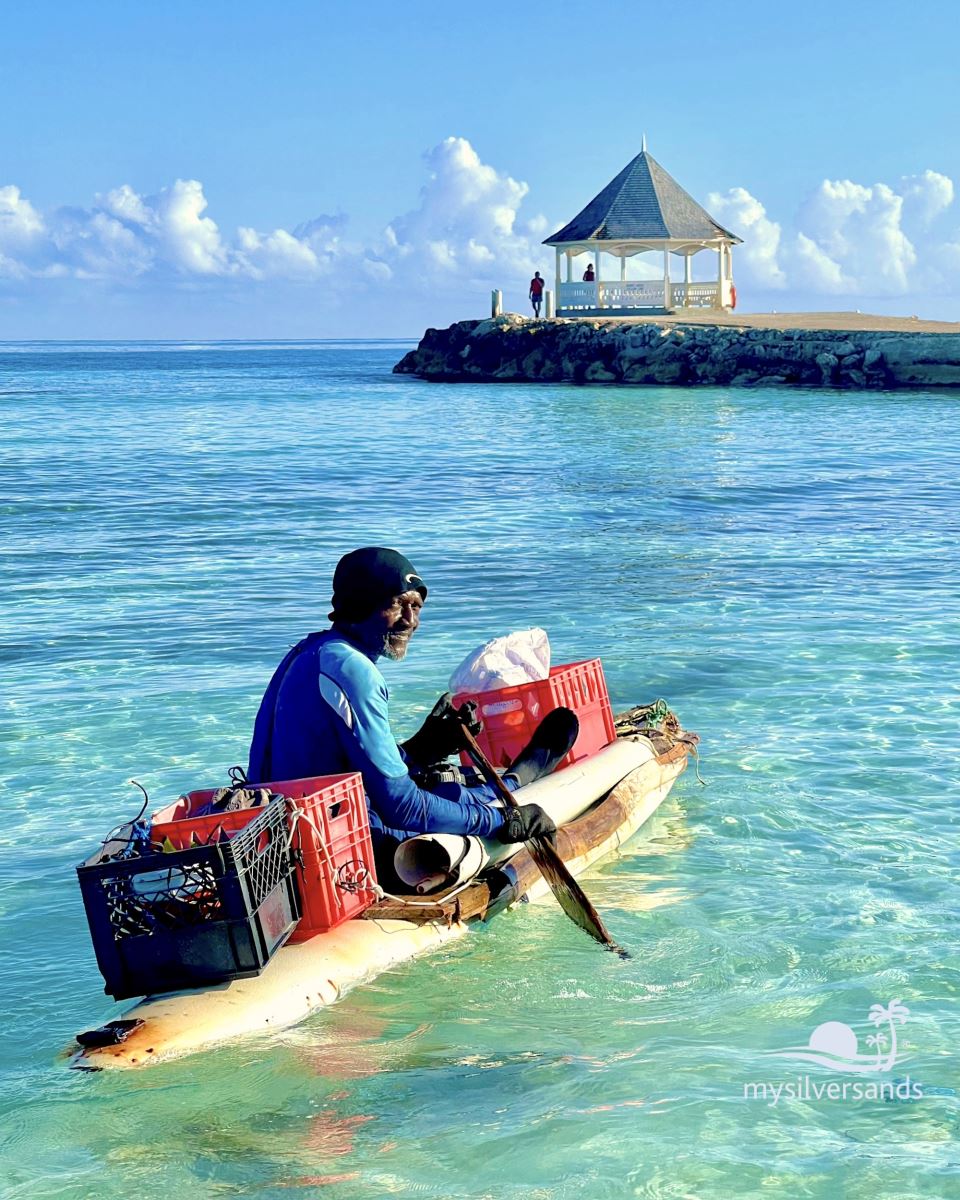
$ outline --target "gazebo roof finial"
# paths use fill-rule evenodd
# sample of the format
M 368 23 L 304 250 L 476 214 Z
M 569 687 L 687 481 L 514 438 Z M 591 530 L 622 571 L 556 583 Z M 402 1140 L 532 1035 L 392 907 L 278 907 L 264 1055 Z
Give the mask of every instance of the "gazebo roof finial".
M 642 135 L 642 151 L 643 153 L 647 152 L 647 141 L 646 134 L 645 131 Z

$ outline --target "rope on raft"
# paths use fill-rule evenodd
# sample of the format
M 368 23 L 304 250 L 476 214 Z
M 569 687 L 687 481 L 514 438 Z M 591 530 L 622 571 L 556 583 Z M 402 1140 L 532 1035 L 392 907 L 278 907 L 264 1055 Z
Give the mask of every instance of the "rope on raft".
M 633 737 L 639 735 L 648 738 L 658 754 L 664 753 L 678 743 L 688 746 L 694 757 L 696 777 L 700 785 L 707 786 L 700 772 L 699 735 L 683 730 L 677 718 L 662 697 L 649 704 L 636 706 L 614 716 L 617 737 Z

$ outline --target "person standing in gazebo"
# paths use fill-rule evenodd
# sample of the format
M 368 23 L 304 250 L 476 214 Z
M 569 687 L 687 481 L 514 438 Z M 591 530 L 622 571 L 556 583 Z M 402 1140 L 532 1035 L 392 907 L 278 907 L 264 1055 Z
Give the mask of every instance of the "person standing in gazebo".
M 529 298 L 532 304 L 535 319 L 539 319 L 543 297 L 544 285 L 544 281 L 539 271 L 536 271 L 534 276 L 529 285 Z
M 594 265 L 591 262 L 587 267 L 583 275 L 583 281 L 591 283 L 595 281 Z

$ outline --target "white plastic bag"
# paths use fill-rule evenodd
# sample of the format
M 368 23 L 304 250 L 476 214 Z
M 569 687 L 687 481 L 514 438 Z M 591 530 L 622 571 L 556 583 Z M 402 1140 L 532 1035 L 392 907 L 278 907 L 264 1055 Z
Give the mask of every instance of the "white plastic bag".
M 548 635 L 542 628 L 535 627 L 492 639 L 466 656 L 449 678 L 449 690 L 454 694 L 485 692 L 519 684 L 543 680 L 549 676 L 551 654 Z

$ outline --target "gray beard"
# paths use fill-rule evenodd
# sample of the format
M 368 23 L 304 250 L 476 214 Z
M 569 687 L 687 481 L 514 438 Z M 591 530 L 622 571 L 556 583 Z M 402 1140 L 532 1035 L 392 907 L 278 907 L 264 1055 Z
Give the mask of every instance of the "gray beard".
M 404 660 L 410 640 L 409 636 L 385 634 L 383 638 L 381 653 L 387 659 L 398 662 Z

